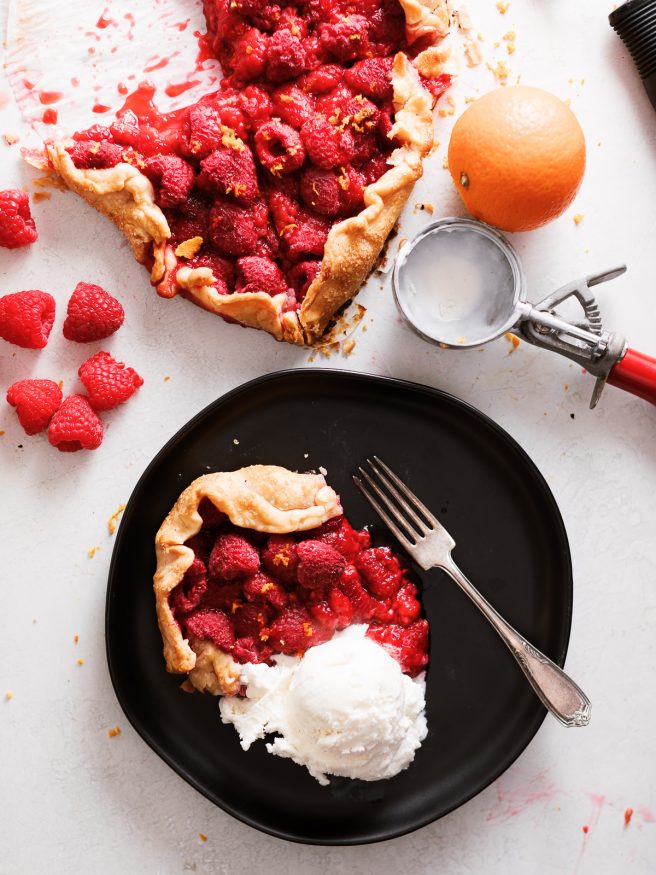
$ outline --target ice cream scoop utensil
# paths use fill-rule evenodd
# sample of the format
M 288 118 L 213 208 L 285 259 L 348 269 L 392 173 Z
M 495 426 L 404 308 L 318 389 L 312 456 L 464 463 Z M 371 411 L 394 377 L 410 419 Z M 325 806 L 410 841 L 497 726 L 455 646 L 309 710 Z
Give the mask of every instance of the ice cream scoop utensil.
M 531 644 L 502 617 L 472 584 L 456 564 L 451 555 L 456 543 L 441 523 L 391 469 L 374 455 L 367 463 L 368 469 L 358 467 L 360 477 L 353 475 L 353 480 L 364 496 L 415 562 L 425 570 L 435 567 L 442 569 L 452 578 L 479 609 L 497 632 L 510 651 L 543 704 L 560 722 L 569 727 L 587 725 L 590 719 L 591 703 L 576 683 L 565 674 L 563 670 Z

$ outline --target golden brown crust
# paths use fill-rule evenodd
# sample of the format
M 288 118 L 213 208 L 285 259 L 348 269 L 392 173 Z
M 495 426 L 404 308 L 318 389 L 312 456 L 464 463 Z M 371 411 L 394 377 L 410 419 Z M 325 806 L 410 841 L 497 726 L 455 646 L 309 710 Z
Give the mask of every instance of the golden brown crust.
M 207 474 L 195 480 L 180 496 L 160 528 L 155 538 L 157 562 L 154 584 L 157 617 L 162 638 L 167 671 L 174 673 L 189 673 L 189 679 L 197 689 L 215 694 L 235 695 L 239 687 L 237 667 L 231 656 L 217 649 L 210 641 L 185 640 L 169 606 L 169 595 L 180 582 L 194 559 L 193 551 L 183 544 L 201 529 L 202 519 L 198 512 L 199 503 L 206 497 L 237 526 L 267 533 L 286 533 L 314 528 L 342 512 L 339 499 L 320 474 L 298 474 L 278 466 L 256 465 L 229 472 Z
M 265 330 L 278 340 L 301 345 L 316 342 L 337 310 L 354 296 L 371 270 L 416 181 L 422 175 L 422 160 L 430 151 L 433 135 L 430 94 L 421 87 L 417 69 L 425 75 L 438 76 L 445 54 L 442 50 L 428 49 L 419 54 L 413 65 L 403 52 L 396 55 L 393 70 L 395 121 L 391 134 L 401 145 L 389 158 L 390 169 L 364 191 L 364 209 L 356 215 L 334 225 L 329 232 L 319 273 L 310 286 L 299 311 L 286 310 L 286 295 L 269 296 L 266 292 L 218 294 L 214 277 L 210 268 L 192 269 L 180 262 L 172 246 L 168 244 L 170 233 L 165 216 L 154 201 L 152 184 L 136 167 L 125 163 L 103 170 L 78 170 L 61 142 L 46 146 L 51 166 L 66 185 L 111 219 L 127 236 L 137 260 L 149 266 L 152 282 L 161 296 L 168 297 L 181 293 L 209 311 L 245 326 Z M 449 17 L 445 0 L 400 0 L 406 16 L 406 30 L 409 43 L 431 35 L 435 41 L 448 33 Z

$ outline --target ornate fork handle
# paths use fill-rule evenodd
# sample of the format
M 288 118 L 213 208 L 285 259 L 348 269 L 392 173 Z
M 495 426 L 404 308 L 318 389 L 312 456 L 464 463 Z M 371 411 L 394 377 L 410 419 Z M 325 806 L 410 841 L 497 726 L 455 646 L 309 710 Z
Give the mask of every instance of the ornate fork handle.
M 573 680 L 556 664 L 523 638 L 489 603 L 472 584 L 451 558 L 448 564 L 439 564 L 441 568 L 453 579 L 481 611 L 500 636 L 518 663 L 537 695 L 550 712 L 562 723 L 568 727 L 588 725 L 590 720 L 591 704 L 588 698 Z

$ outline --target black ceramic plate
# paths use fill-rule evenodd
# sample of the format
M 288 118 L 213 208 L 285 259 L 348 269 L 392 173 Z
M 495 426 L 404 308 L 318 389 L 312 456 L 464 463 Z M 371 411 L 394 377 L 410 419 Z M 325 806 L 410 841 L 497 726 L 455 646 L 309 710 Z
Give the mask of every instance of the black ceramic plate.
M 408 769 L 390 780 L 372 783 L 335 779 L 323 788 L 299 765 L 267 754 L 262 741 L 243 753 L 234 727 L 221 724 L 215 697 L 182 693 L 179 678 L 165 672 L 152 592 L 155 533 L 180 492 L 196 477 L 211 470 L 229 470 L 255 463 L 276 464 L 299 470 L 324 467 L 354 526 L 378 523 L 350 479 L 356 464 L 372 453 L 382 456 L 438 515 L 456 540 L 455 560 L 499 611 L 538 647 L 562 666 L 566 652 L 571 620 L 572 590 L 570 554 L 562 520 L 548 486 L 528 456 L 508 434 L 475 409 L 437 390 L 397 380 L 326 370 L 296 370 L 264 376 L 224 396 L 195 417 L 158 453 L 137 484 L 123 516 L 111 564 L 106 609 L 107 652 L 112 681 L 124 712 L 145 741 L 188 782 L 226 811 L 254 827 L 287 839 L 320 844 L 355 844 L 391 838 L 431 822 L 468 800 L 502 773 L 531 741 L 546 713 L 501 641 L 455 584 L 438 571 L 416 572 L 431 628 L 431 660 L 427 680 L 428 736 Z

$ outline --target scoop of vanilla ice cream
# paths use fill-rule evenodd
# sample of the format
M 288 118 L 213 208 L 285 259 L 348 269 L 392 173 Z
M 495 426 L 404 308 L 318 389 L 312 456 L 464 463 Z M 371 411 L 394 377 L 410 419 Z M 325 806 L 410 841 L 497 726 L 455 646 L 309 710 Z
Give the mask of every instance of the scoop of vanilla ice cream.
M 378 644 L 365 636 L 367 625 L 358 625 L 338 633 L 328 642 L 309 649 L 302 658 L 278 656 L 274 666 L 248 664 L 243 666 L 241 682 L 247 685 L 246 698 L 222 698 L 220 708 L 223 721 L 234 724 L 240 735 L 242 747 L 246 750 L 254 740 L 270 732 L 279 734 L 267 747 L 268 751 L 301 764 L 322 784 L 328 783 L 327 774 L 373 781 L 393 776 L 407 767 L 427 733 L 425 714 L 425 683 L 423 678 L 413 679 L 403 674 L 398 663 Z

